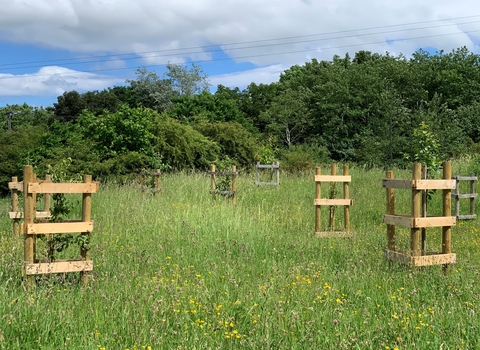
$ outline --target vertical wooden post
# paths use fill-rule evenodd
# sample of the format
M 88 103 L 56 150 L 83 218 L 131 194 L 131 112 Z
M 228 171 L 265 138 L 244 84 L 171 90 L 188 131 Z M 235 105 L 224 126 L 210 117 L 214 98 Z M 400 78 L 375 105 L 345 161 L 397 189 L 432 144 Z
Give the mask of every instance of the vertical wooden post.
M 215 168 L 215 166 L 213 163 L 211 166 L 211 184 L 212 200 L 214 204 L 216 201 L 216 197 L 215 193 L 216 187 Z
M 394 198 L 394 188 L 386 188 L 386 195 L 387 215 L 395 215 Z M 393 251 L 397 250 L 396 249 L 395 225 L 391 225 L 387 224 L 387 232 L 388 246 L 388 250 Z M 394 175 L 393 171 L 386 171 L 386 179 L 393 179 Z
M 279 162 L 276 162 L 277 167 L 276 172 L 276 179 L 277 185 L 280 185 L 280 167 Z
M 412 209 L 411 207 L 412 214 L 412 218 L 416 218 L 420 217 L 421 205 L 421 195 L 422 191 L 414 188 L 412 190 Z M 420 254 L 419 248 L 420 228 L 411 228 L 411 235 L 410 244 L 411 256 L 419 256 Z M 415 162 L 414 164 L 413 162 L 412 177 L 413 180 L 421 180 L 421 163 Z
M 18 191 L 17 189 L 13 189 L 11 190 L 12 210 L 13 212 L 18 213 L 19 211 L 19 206 Z M 20 219 L 14 217 L 13 222 L 13 233 L 17 238 L 20 234 L 20 225 L 19 223 Z M 12 177 L 12 182 L 16 183 L 17 181 L 18 183 L 18 178 L 16 177 Z
M 160 169 L 156 169 L 155 175 L 156 177 L 156 190 L 160 196 L 161 184 L 161 173 Z
M 141 189 L 142 193 L 144 193 L 146 185 L 146 173 L 144 169 L 143 168 L 140 174 L 141 176 Z
M 232 167 L 232 173 L 233 173 L 232 178 L 232 182 L 233 200 L 233 206 L 237 205 L 236 204 L 236 176 L 236 167 L 234 164 Z
M 28 225 L 33 224 L 35 216 L 35 198 L 34 194 L 28 192 L 28 184 L 34 182 L 34 175 L 32 166 L 28 165 L 23 167 L 24 207 L 24 265 L 29 264 L 33 264 L 35 261 L 35 252 L 36 236 L 28 233 Z M 32 275 L 27 275 L 26 280 L 27 284 L 27 288 L 32 289 L 35 285 L 35 277 Z
M 44 194 L 44 211 L 49 212 L 50 212 L 51 202 L 51 194 Z M 51 182 L 51 176 L 50 174 L 46 174 L 45 179 L 46 182 Z
M 321 230 L 321 206 L 316 204 L 315 209 L 315 232 L 320 232 Z M 316 195 L 315 199 L 321 199 L 321 182 L 316 182 Z M 316 175 L 319 176 L 321 175 L 321 168 L 317 166 L 316 171 Z
M 421 231 L 421 255 L 426 255 L 426 228 L 422 226 Z M 421 216 L 426 218 L 427 214 L 427 190 L 422 190 L 422 211 Z M 428 178 L 428 169 L 426 164 L 422 167 L 423 179 L 427 180 Z
M 457 173 L 455 177 L 456 181 L 455 196 L 454 211 L 454 215 L 458 218 L 460 214 L 459 213 L 460 207 L 459 209 L 459 204 L 460 186 L 459 176 Z
M 350 231 L 350 206 L 345 204 L 344 209 L 344 228 L 347 233 L 351 232 Z M 349 184 L 348 182 L 344 182 L 343 188 L 344 194 L 344 199 L 349 199 Z M 348 177 L 349 173 L 349 169 L 348 165 L 344 165 L 343 170 L 343 175 Z
M 260 162 L 257 162 L 256 167 L 256 184 L 259 185 L 260 181 L 260 166 L 259 168 Z
M 335 206 L 331 205 L 330 208 L 330 231 L 333 231 L 334 229 L 335 210 Z M 331 181 L 330 186 L 330 193 L 329 198 L 331 199 L 335 198 L 336 183 Z M 334 176 L 336 175 L 336 164 L 332 162 L 331 167 L 331 175 Z
M 91 222 L 91 193 L 84 193 L 82 200 L 82 222 Z M 89 250 L 82 246 L 80 250 L 81 257 L 84 262 L 90 260 L 89 255 Z M 82 285 L 86 285 L 88 282 L 88 272 L 82 271 L 80 274 L 80 281 Z M 92 183 L 92 175 L 83 175 L 83 183 Z M 81 235 L 89 237 L 89 232 L 82 232 Z
M 451 254 L 451 226 L 442 226 L 442 254 Z M 445 189 L 442 191 L 443 211 L 443 216 L 451 216 L 451 189 Z M 447 180 L 451 180 L 451 162 L 443 162 L 443 179 Z M 448 272 L 448 264 L 444 264 L 444 273 Z
M 475 206 L 474 202 L 475 198 L 474 199 L 473 195 L 475 192 L 474 180 L 473 179 L 475 175 L 473 172 L 469 174 L 472 179 L 470 181 L 470 194 L 472 194 L 472 196 L 470 199 L 470 215 L 475 215 Z

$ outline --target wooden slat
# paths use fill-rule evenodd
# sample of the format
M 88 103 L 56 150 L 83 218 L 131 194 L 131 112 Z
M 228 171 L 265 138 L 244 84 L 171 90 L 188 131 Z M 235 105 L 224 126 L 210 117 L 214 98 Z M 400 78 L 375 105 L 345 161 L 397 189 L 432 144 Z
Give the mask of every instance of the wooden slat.
M 382 218 L 382 222 L 389 225 L 393 225 L 397 226 L 413 228 L 431 227 L 456 226 L 456 216 L 442 217 L 424 217 L 414 218 L 409 216 L 401 215 L 390 215 L 384 214 Z
M 448 216 L 446 217 L 424 217 L 414 218 L 413 221 L 413 228 L 434 227 L 456 226 L 456 217 L 454 216 Z
M 83 261 L 77 261 L 71 260 L 69 261 L 59 261 L 48 263 L 43 263 L 25 264 L 24 269 L 26 275 L 34 275 L 43 274 L 60 273 L 74 272 L 89 271 L 93 270 L 93 260 Z
M 451 264 L 456 263 L 456 254 L 452 253 L 448 254 L 442 254 L 438 253 L 440 254 L 435 254 L 420 256 L 412 257 L 411 260 L 411 264 L 414 266 L 425 266 L 438 265 Z
M 279 169 L 280 167 L 280 165 L 269 165 L 257 164 L 256 167 L 258 169 Z
M 214 175 L 238 175 L 239 173 L 235 171 L 235 172 L 230 171 L 218 172 L 213 172 L 209 171 L 211 172 L 207 172 L 207 174 Z
M 9 218 L 12 219 L 22 219 L 23 217 L 23 212 L 9 212 L 8 215 L 9 213 Z
M 314 201 L 314 205 L 322 205 L 341 206 L 348 206 L 353 205 L 353 200 L 351 199 L 332 199 L 322 198 L 320 199 L 315 199 Z
M 458 220 L 470 220 L 478 218 L 476 214 L 472 214 L 470 215 L 460 215 L 458 216 Z
M 461 199 L 468 198 L 477 198 L 478 196 L 479 195 L 475 193 L 459 194 L 452 193 L 451 196 L 453 198 L 457 198 Z
M 51 218 L 51 213 L 47 211 L 37 211 L 35 217 L 39 219 L 47 219 Z M 23 212 L 9 212 L 9 218 L 12 219 L 23 219 Z
M 389 250 L 385 250 L 384 255 L 388 260 L 397 262 L 408 265 L 419 266 L 424 266 L 439 265 L 456 263 L 456 254 L 450 253 L 451 254 L 431 253 L 427 253 L 427 255 L 421 256 L 412 256 L 407 252 L 398 252 Z
M 417 190 L 423 190 L 444 189 L 455 189 L 456 187 L 456 182 L 453 178 L 452 180 L 415 180 L 414 183 L 413 187 Z
M 14 190 L 23 191 L 23 182 L 10 182 L 8 183 L 8 187 L 10 190 Z
M 478 180 L 477 176 L 456 176 L 455 178 L 456 180 L 465 181 L 476 181 Z
M 27 225 L 27 234 L 56 234 L 60 233 L 93 232 L 93 221 L 87 222 L 80 222 L 73 222 L 51 223 L 37 223 Z
M 351 177 L 350 175 L 346 176 L 342 175 L 315 175 L 314 180 L 316 182 L 351 182 Z
M 315 237 L 320 238 L 345 238 L 352 237 L 355 235 L 351 232 L 343 231 L 321 231 L 319 232 L 315 232 Z
M 67 194 L 72 193 L 96 193 L 98 189 L 98 183 L 94 182 L 90 183 L 61 183 L 41 182 L 36 183 L 28 183 L 28 191 L 31 193 L 47 193 L 51 194 L 56 193 L 63 193 Z
M 413 180 L 409 179 L 382 179 L 382 186 L 383 188 L 404 189 L 412 189 Z
M 382 222 L 389 225 L 399 226 L 412 228 L 413 222 L 413 218 L 409 216 L 403 215 L 392 215 L 384 214 L 382 217 Z

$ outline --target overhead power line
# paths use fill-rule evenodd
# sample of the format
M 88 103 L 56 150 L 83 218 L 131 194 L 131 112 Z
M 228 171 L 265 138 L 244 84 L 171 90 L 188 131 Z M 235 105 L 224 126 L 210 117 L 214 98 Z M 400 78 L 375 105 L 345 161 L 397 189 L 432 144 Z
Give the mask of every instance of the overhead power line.
M 2 64 L 0 64 L 0 67 L 6 66 L 58 62 L 64 62 L 82 60 L 87 60 L 103 58 L 107 60 L 112 57 L 121 57 L 135 55 L 142 55 L 168 52 L 172 52 L 172 53 L 185 50 L 190 50 L 214 48 L 221 46 L 226 49 L 230 46 L 276 41 L 283 40 L 301 39 L 304 38 L 329 35 L 333 35 L 352 32 L 356 33 L 357 37 L 359 31 L 363 31 L 408 26 L 422 24 L 451 21 L 475 18 L 479 18 L 480 14 L 468 16 L 458 17 L 442 19 L 426 21 L 414 22 L 399 24 L 361 28 L 339 31 L 320 33 L 297 36 L 286 37 L 265 39 L 215 45 L 198 46 L 183 48 L 138 52 L 123 53 L 94 56 L 83 56 L 71 58 L 48 60 L 42 60 L 22 62 Z M 478 21 L 473 22 L 459 23 L 453 23 L 439 26 L 448 26 L 475 23 Z M 421 28 L 407 28 L 403 30 L 415 30 Z
M 222 45 L 223 49 L 218 49 L 209 51 L 189 52 L 180 52 L 176 53 L 152 56 L 147 58 L 176 56 L 197 53 L 211 53 L 219 51 L 240 50 L 259 48 L 283 45 L 288 45 L 309 42 L 314 42 L 328 40 L 346 39 L 356 37 L 374 35 L 387 34 L 401 31 L 437 28 L 465 24 L 480 23 L 479 21 L 471 21 L 471 22 L 448 24 L 444 25 L 415 28 L 410 28 L 372 33 L 365 33 L 346 36 L 325 38 L 292 42 L 251 46 L 236 48 L 225 48 L 226 45 L 236 45 L 249 43 L 264 42 L 297 38 L 304 38 L 314 36 L 335 34 L 355 31 L 351 30 L 319 34 L 306 35 L 302 36 L 260 40 L 247 42 Z M 294 50 L 280 52 L 250 55 L 240 56 L 235 57 L 236 60 L 241 59 L 254 58 L 297 53 L 304 52 L 312 52 L 329 50 L 385 43 L 385 40 L 368 42 L 330 47 Z M 415 40 L 435 37 L 468 34 L 480 31 L 479 29 L 469 31 L 421 36 L 393 39 L 394 42 Z M 135 69 L 134 66 L 119 68 L 105 68 L 77 71 L 80 73 L 89 73 L 126 70 Z M 215 59 L 191 61 L 195 64 L 216 62 L 230 60 L 233 58 L 217 58 Z M 367 30 L 392 27 L 404 26 L 410 24 L 399 24 L 382 27 L 374 27 L 359 30 Z M 68 75 L 72 73 L 51 73 L 47 74 L 40 74 L 34 76 Z M 152 65 L 141 65 L 147 68 L 158 67 L 163 67 L 167 64 L 156 64 Z M 100 62 L 106 62 L 111 60 L 103 60 L 101 61 L 73 62 L 69 64 L 74 64 Z M 0 80 L 7 79 L 17 79 L 23 76 L 3 76 Z M 188 50 L 186 49 L 176 49 L 172 50 L 150 51 L 155 53 L 162 52 Z M 30 68 L 43 67 L 43 66 L 15 67 L 10 67 L 10 69 Z M 194 47 L 190 49 L 196 49 L 208 47 L 213 47 L 218 48 L 218 45 L 210 45 L 212 46 Z M 464 18 L 480 17 L 480 14 L 475 16 L 461 17 L 447 20 L 452 20 Z M 418 22 L 414 24 L 444 21 L 446 20 L 436 20 L 432 21 Z M 54 59 L 47 61 L 39 61 L 30 63 L 51 62 L 56 62 Z M 148 57 L 135 57 L 130 59 L 143 59 Z M 112 57 L 110 56 L 91 56 L 94 57 Z M 133 53 L 124 55 L 132 55 Z M 0 68 L 1 70 L 7 68 Z
M 480 23 L 480 20 L 466 22 L 446 24 L 431 26 L 400 29 L 368 33 L 355 33 L 351 35 L 311 39 L 307 40 L 300 40 L 289 42 L 272 43 L 259 45 L 254 45 L 239 47 L 232 47 L 235 45 L 242 45 L 247 43 L 275 41 L 282 40 L 288 40 L 315 36 L 326 35 L 328 34 L 316 34 L 297 37 L 288 37 L 247 42 L 233 44 L 219 45 L 223 48 L 218 48 L 218 45 L 214 45 L 181 49 L 151 51 L 146 53 L 150 54 L 155 53 L 155 55 L 139 57 L 137 53 L 135 57 L 118 58 L 118 55 L 110 56 L 94 56 L 102 59 L 83 61 L 69 62 L 65 62 L 63 66 L 69 66 L 90 63 L 101 63 L 115 61 L 140 60 L 147 58 L 154 58 L 191 55 L 194 54 L 200 54 L 220 52 L 226 52 L 234 50 L 241 50 L 298 44 L 331 40 L 336 40 L 377 35 L 389 34 L 399 32 L 412 31 L 426 29 L 430 29 L 470 24 Z M 0 64 L 0 71 L 42 67 L 45 65 L 38 65 L 38 63 L 53 62 L 59 62 L 63 61 L 48 60 L 44 61 L 30 62 L 37 64 L 28 66 L 14 66 L 17 64 Z M 350 29 L 349 31 L 335 32 L 329 33 L 328 35 L 346 32 L 352 32 Z M 134 53 L 124 54 L 125 55 L 134 55 Z M 400 26 L 400 25 L 387 26 L 387 27 Z M 189 50 L 198 50 L 196 51 L 187 51 Z

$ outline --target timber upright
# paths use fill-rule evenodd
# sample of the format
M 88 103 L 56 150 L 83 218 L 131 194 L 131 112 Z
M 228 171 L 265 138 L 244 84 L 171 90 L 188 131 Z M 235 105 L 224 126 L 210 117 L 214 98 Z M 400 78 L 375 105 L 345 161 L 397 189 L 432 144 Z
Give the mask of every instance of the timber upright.
M 388 248 L 385 252 L 385 256 L 388 260 L 415 266 L 443 265 L 446 272 L 448 265 L 456 262 L 456 254 L 451 253 L 451 227 L 456 224 L 456 217 L 451 215 L 451 194 L 456 185 L 456 181 L 451 179 L 451 162 L 443 162 L 443 180 L 421 179 L 421 163 L 413 163 L 412 179 L 394 179 L 393 172 L 389 170 L 381 183 L 387 192 L 387 214 L 383 214 L 383 223 L 387 224 Z M 433 216 L 421 215 L 421 192 L 436 189 L 442 190 L 442 216 Z M 419 247 L 420 241 L 420 231 L 429 227 L 442 227 L 442 247 L 441 252 L 426 252 L 426 236 L 422 235 L 421 248 Z M 394 189 L 406 189 L 412 191 L 411 215 L 403 215 L 395 214 L 394 195 Z M 410 228 L 410 250 L 397 250 L 395 239 L 395 226 Z
M 320 238 L 327 237 L 350 237 L 352 234 L 350 230 L 350 206 L 353 205 L 353 200 L 349 198 L 349 184 L 351 181 L 351 177 L 349 174 L 349 169 L 347 165 L 344 165 L 343 170 L 343 175 L 336 175 L 336 164 L 331 164 L 331 175 L 321 175 L 321 167 L 316 167 L 316 174 L 314 178 L 316 185 L 316 196 L 314 201 L 315 209 L 315 235 Z M 335 216 L 335 206 L 344 206 L 344 230 L 335 230 L 334 226 Z M 328 206 L 330 210 L 329 231 L 321 231 L 321 206 Z M 329 198 L 321 198 L 321 184 L 325 182 L 330 182 L 330 191 Z M 343 183 L 343 198 L 336 198 L 336 183 L 338 182 Z

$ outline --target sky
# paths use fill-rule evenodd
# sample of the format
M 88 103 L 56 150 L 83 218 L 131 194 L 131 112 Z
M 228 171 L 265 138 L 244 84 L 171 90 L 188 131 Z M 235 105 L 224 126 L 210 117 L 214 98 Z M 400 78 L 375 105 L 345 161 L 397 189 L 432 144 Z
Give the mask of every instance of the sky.
M 227 87 L 244 89 L 251 83 L 269 83 L 277 81 L 282 72 L 294 65 L 301 65 L 315 58 L 319 60 L 331 60 L 335 54 L 344 57 L 347 52 L 353 57 L 360 50 L 409 56 L 421 48 L 433 53 L 437 50 L 449 51 L 465 46 L 472 52 L 480 54 L 480 2 L 476 0 L 283 0 L 8 0 L 4 0 L 0 14 L 0 106 L 26 103 L 33 106 L 52 106 L 65 91 L 87 92 L 125 84 L 127 79 L 135 79 L 137 67 L 144 67 L 162 76 L 168 62 L 188 66 L 195 62 L 209 77 L 214 92 L 218 83 Z

